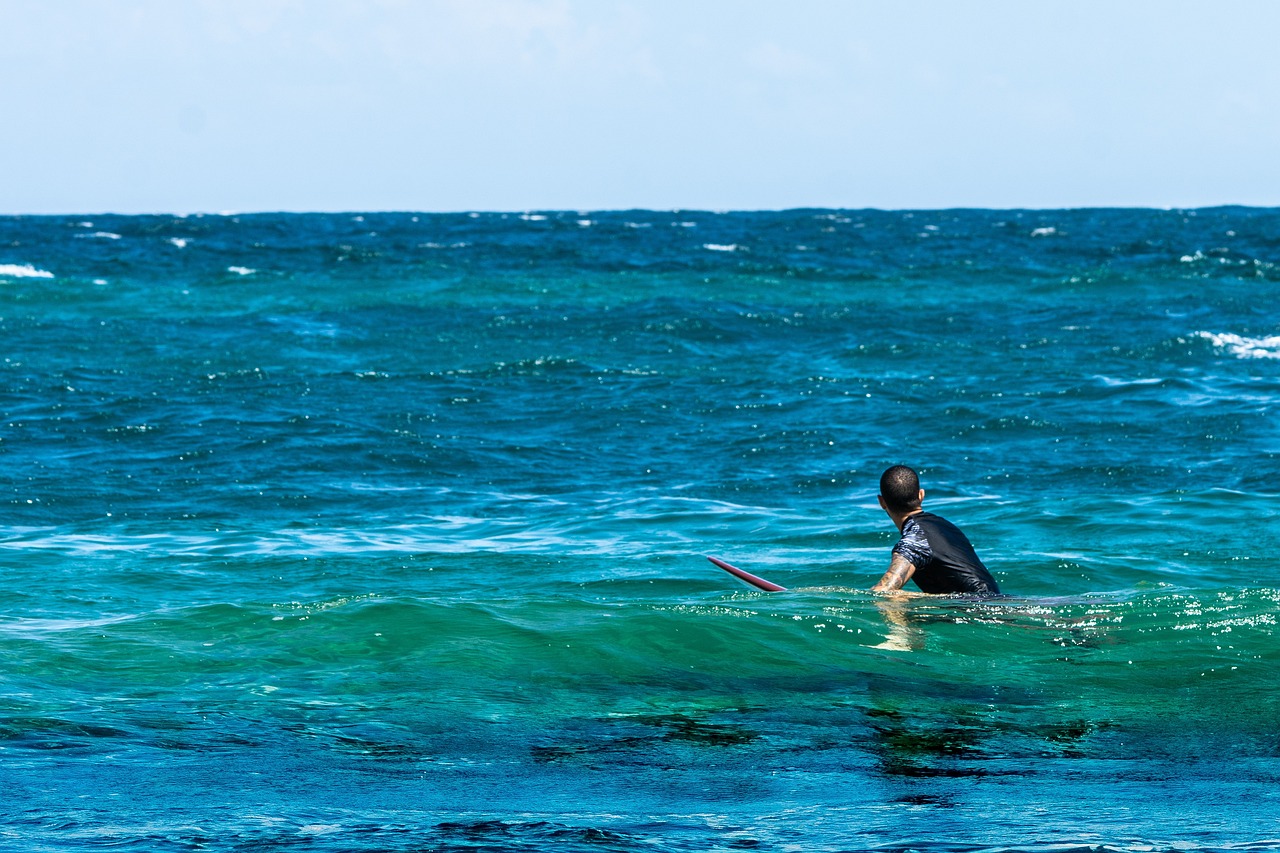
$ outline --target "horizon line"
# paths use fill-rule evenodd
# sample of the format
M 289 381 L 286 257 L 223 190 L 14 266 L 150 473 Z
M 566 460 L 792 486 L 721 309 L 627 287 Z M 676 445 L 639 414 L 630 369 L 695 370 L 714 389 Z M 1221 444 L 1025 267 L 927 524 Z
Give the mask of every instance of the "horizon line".
M 1057 207 L 957 205 L 912 207 L 846 206 L 825 206 L 803 205 L 780 207 L 727 208 L 703 207 L 625 207 L 579 208 L 569 207 L 491 208 L 421 209 L 399 208 L 346 208 L 312 209 L 274 208 L 231 210 L 68 211 L 46 212 L 0 212 L 0 218 L 117 216 L 224 217 L 274 215 L 417 215 L 438 216 L 461 215 L 479 216 L 506 215 L 558 215 L 617 214 L 635 212 L 658 213 L 695 213 L 719 215 L 742 213 L 778 213 L 816 211 L 899 213 L 970 211 L 1003 212 L 1046 212 L 1119 211 L 1185 212 L 1228 209 L 1273 210 L 1280 209 L 1280 203 L 1268 205 L 1227 202 L 1201 205 L 1133 205 L 1111 204 L 1061 206 Z

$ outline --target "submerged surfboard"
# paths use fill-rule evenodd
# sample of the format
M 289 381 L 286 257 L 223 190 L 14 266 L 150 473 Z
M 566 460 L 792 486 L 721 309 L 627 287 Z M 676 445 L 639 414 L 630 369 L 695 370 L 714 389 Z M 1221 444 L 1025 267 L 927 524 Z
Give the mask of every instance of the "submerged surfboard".
M 708 560 L 718 567 L 759 589 L 765 591 L 785 591 L 786 588 L 759 577 L 736 567 L 715 557 L 708 556 Z

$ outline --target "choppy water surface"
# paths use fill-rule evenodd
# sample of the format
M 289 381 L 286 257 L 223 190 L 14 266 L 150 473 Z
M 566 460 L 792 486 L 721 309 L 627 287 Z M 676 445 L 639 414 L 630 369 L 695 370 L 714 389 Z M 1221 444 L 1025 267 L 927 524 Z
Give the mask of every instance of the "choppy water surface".
M 6 512 L 0 524 L 0 839 L 7 850 L 315 850 L 1255 850 L 1280 848 L 1280 677 L 1276 673 L 1279 352 L 1280 210 L 704 213 L 700 212 L 0 218 L 0 491 Z M 1009 597 L 981 603 L 939 598 L 888 600 L 863 593 L 883 572 L 894 531 L 874 501 L 879 471 L 901 461 L 921 469 L 929 507 L 964 526 Z M 713 553 L 792 588 L 758 594 L 709 565 Z

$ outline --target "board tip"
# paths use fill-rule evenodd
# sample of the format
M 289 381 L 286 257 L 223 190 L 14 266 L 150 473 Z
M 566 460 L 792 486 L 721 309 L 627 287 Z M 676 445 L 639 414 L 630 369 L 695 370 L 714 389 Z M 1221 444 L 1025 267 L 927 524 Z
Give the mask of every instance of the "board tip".
M 718 567 L 760 590 L 772 592 L 781 591 L 786 591 L 785 587 L 759 577 L 736 567 L 716 557 L 708 555 L 707 559 Z

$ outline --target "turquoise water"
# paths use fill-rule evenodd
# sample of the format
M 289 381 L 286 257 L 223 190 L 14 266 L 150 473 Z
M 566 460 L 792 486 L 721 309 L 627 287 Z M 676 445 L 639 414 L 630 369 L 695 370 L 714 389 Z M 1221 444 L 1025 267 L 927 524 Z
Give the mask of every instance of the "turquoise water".
M 861 212 L 857 211 L 22 217 L 0 218 L 0 490 L 6 509 L 0 529 L 0 844 L 11 850 L 1078 850 L 1280 850 L 1280 676 L 1276 675 L 1278 453 L 1280 209 L 1189 210 Z M 879 471 L 901 461 L 920 469 L 929 507 L 963 526 L 1009 597 L 984 603 L 938 598 L 887 600 L 864 592 L 884 571 L 895 532 L 874 501 Z M 759 594 L 708 564 L 712 553 L 792 589 Z

